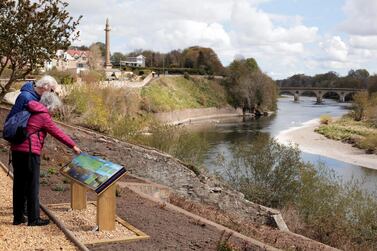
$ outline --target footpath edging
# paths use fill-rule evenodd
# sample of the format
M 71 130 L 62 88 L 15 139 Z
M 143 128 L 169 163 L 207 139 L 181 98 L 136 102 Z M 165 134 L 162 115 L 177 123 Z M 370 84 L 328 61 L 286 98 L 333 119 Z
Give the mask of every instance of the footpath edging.
M 163 202 L 164 203 L 164 207 L 168 209 L 185 215 L 189 217 L 214 227 L 221 231 L 226 231 L 227 233 L 231 233 L 232 235 L 249 243 L 255 245 L 268 251 L 276 251 L 281 250 L 251 238 L 241 234 L 240 233 L 221 225 L 214 222 L 192 213 L 183 209 L 172 204 L 167 202 Z M 141 197 L 148 200 L 152 201 L 156 203 L 162 203 L 162 201 L 159 199 L 146 194 L 139 191 L 132 186 L 127 185 L 127 182 L 118 182 L 119 186 L 128 188 Z M 158 184 L 158 186 L 162 186 L 160 185 Z
M 48 208 L 41 203 L 40 202 L 40 207 L 46 214 L 59 228 L 70 241 L 78 248 L 82 251 L 89 251 L 89 249 L 80 241 L 67 229 L 65 227 L 63 223 L 56 217 L 55 217 L 51 211 L 47 209 Z M 0 160 L 0 165 L 5 172 L 8 173 L 8 169 Z M 13 173 L 11 172 L 9 172 L 9 176 L 13 181 Z

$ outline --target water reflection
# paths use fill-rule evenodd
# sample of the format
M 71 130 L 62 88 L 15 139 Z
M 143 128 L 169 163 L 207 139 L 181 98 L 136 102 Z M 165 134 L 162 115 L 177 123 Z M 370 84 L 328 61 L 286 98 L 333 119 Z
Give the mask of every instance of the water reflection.
M 346 113 L 350 106 L 350 104 L 339 103 L 333 100 L 326 100 L 323 104 L 319 105 L 315 104 L 315 99 L 310 97 L 301 97 L 300 103 L 293 102 L 293 97 L 285 97 L 278 100 L 278 112 L 274 115 L 267 118 L 261 118 L 257 120 L 252 120 L 244 122 L 240 118 L 224 120 L 217 124 L 204 127 L 200 129 L 196 128 L 196 133 L 200 133 L 202 137 L 206 138 L 210 146 L 208 151 L 205 155 L 204 164 L 211 172 L 223 172 L 222 167 L 216 164 L 217 157 L 221 154 L 228 161 L 232 159 L 233 153 L 233 149 L 240 144 L 254 144 L 256 139 L 261 136 L 268 138 L 278 135 L 281 131 L 296 127 L 302 126 L 305 122 L 318 118 L 324 114 L 328 114 L 334 117 L 339 117 Z M 370 191 L 373 190 L 377 181 L 377 171 L 364 168 L 333 159 L 318 155 L 306 153 L 302 153 L 302 160 L 308 161 L 317 165 L 319 161 L 323 163 L 332 170 L 339 176 L 346 181 L 353 177 L 365 180 L 365 188 Z

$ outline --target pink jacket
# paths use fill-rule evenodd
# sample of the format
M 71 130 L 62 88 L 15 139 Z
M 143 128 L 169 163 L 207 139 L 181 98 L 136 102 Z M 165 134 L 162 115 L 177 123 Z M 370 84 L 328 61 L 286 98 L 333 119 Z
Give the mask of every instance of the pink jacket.
M 32 114 L 29 119 L 27 127 L 27 132 L 33 134 L 30 136 L 31 142 L 31 149 L 33 154 L 40 155 L 42 148 L 43 148 L 44 140 L 48 133 L 61 142 L 71 148 L 72 148 L 76 145 L 75 142 L 60 129 L 57 126 L 52 120 L 47 108 L 42 104 L 36 101 L 30 101 L 27 106 L 27 108 Z M 29 140 L 25 140 L 23 143 L 16 145 L 11 144 L 11 150 L 19 152 L 29 152 Z M 39 139 L 38 137 L 38 133 L 34 133 L 33 132 L 39 131 Z

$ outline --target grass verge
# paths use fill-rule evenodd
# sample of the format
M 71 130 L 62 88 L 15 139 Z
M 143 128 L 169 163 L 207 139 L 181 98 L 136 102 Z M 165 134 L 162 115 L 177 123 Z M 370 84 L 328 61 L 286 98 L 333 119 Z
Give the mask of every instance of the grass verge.
M 371 124 L 365 121 L 356 121 L 348 116 L 344 116 L 344 117 L 336 121 L 331 123 L 323 124 L 318 128 L 315 131 L 331 139 L 337 140 L 352 144 L 356 147 L 366 150 L 367 153 L 377 153 L 377 128 Z

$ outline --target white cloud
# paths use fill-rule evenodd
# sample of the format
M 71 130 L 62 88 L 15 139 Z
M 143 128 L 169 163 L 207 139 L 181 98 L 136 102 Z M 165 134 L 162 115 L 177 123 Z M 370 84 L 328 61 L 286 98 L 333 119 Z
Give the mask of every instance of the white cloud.
M 373 36 L 364 36 L 352 35 L 354 36 L 350 36 L 350 38 L 349 42 L 352 47 L 360 49 L 377 50 L 377 35 Z
M 347 60 L 348 53 L 348 49 L 346 45 L 339 36 L 335 36 L 328 39 L 323 42 L 320 42 L 319 46 L 326 52 L 327 59 L 331 61 L 344 62 Z
M 305 72 L 309 71 L 318 73 L 329 67 L 334 67 L 338 68 L 342 65 L 347 65 L 347 60 L 360 54 L 369 55 L 365 46 L 374 40 L 367 42 L 356 36 L 348 41 L 332 34 L 324 38 L 320 35 L 318 27 L 305 25 L 305 17 L 298 15 L 287 16 L 280 13 L 267 13 L 261 4 L 273 0 L 192 0 L 188 1 L 180 0 L 157 0 L 153 1 L 141 0 L 130 0 L 126 1 L 112 0 L 102 1 L 96 0 L 71 1 L 69 9 L 76 16 L 83 13 L 84 17 L 80 25 L 81 35 L 80 41 L 75 43 L 89 45 L 93 42 L 105 40 L 104 30 L 105 20 L 109 16 L 111 28 L 111 51 L 129 52 L 135 49 L 151 49 L 164 52 L 174 49 L 182 49 L 189 46 L 198 45 L 213 48 L 225 65 L 231 62 L 236 54 L 241 54 L 247 57 L 254 57 L 265 72 L 273 72 L 274 76 L 286 77 L 290 73 Z M 356 46 L 360 47 L 357 51 Z
M 377 14 L 377 0 L 347 0 L 343 8 L 346 15 L 346 20 L 341 24 L 341 28 L 345 31 L 350 34 L 357 35 L 377 35 L 377 24 L 376 20 Z

